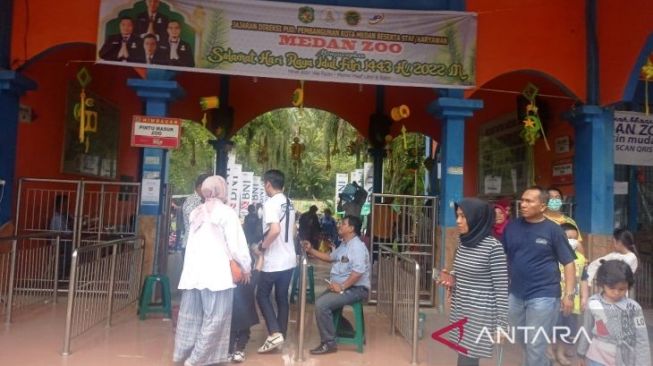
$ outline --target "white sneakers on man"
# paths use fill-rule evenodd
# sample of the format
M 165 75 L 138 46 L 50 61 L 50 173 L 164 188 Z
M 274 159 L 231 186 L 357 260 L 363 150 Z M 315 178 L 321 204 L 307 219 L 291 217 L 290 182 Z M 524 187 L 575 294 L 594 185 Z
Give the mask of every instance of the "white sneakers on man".
M 282 334 L 280 333 L 274 333 L 267 337 L 267 338 L 264 344 L 258 349 L 258 353 L 266 353 L 271 351 L 277 348 L 283 344 L 284 343 L 284 339 Z

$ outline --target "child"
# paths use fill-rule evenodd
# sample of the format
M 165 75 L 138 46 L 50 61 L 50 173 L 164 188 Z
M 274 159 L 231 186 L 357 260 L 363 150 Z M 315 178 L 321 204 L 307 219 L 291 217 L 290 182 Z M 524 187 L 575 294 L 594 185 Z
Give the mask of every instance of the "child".
M 255 288 L 260 271 L 259 264 L 263 258 L 257 250 L 252 249 L 249 254 L 254 257 L 252 263 L 256 262 L 252 271 L 251 279 L 249 283 L 237 283 L 234 292 L 233 299 L 232 316 L 229 346 L 229 361 L 237 363 L 244 362 L 245 358 L 244 350 L 250 337 L 250 327 L 259 322 L 255 304 Z
M 602 263 L 596 273 L 597 286 L 601 289 L 601 293 L 590 297 L 583 319 L 583 326 L 591 341 L 584 336 L 580 336 L 577 352 L 582 357 L 580 365 L 585 366 L 650 366 L 651 362 L 647 329 L 641 306 L 635 301 L 624 296 L 634 282 L 632 270 L 626 263 L 620 260 L 609 260 Z
M 593 286 L 593 280 L 600 265 L 601 261 L 614 260 L 621 260 L 627 263 L 630 267 L 633 274 L 635 273 L 638 266 L 637 251 L 634 240 L 633 234 L 629 231 L 625 229 L 616 229 L 613 234 L 613 241 L 614 251 L 590 263 L 587 269 L 588 275 L 588 282 L 589 286 Z
M 584 291 L 578 292 L 581 288 L 582 277 L 586 264 L 586 259 L 578 250 L 578 240 L 579 234 L 577 228 L 573 225 L 568 223 L 564 223 L 560 225 L 565 232 L 571 247 L 575 251 L 576 258 L 574 262 L 576 270 L 576 287 L 574 301 L 574 306 L 571 314 L 565 316 L 562 312 L 558 318 L 557 326 L 569 328 L 569 336 L 557 338 L 558 343 L 552 344 L 552 352 L 548 355 L 550 359 L 557 358 L 558 363 L 562 366 L 570 366 L 571 362 L 566 355 L 573 355 L 573 339 L 578 331 L 578 319 L 581 312 L 581 305 L 587 301 L 587 296 L 588 292 Z M 562 293 L 569 293 L 572 291 L 565 291 L 564 267 L 560 264 Z

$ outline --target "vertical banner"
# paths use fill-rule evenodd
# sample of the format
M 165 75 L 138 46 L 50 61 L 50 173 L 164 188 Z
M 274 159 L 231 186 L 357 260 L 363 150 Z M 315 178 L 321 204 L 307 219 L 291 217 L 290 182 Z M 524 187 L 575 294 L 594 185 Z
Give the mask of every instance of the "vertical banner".
M 372 190 L 373 192 L 374 170 L 374 164 L 370 162 L 365 162 L 363 169 L 363 188 L 367 191 L 368 195 L 365 203 L 361 211 L 361 215 L 367 215 L 370 213 Z
M 262 192 L 261 177 L 254 174 L 253 179 L 252 199 L 252 203 L 257 204 L 262 202 L 262 195 L 261 197 Z
M 241 181 L 240 216 L 245 217 L 248 213 L 248 209 L 249 205 L 253 203 L 252 197 L 253 195 L 253 172 L 241 172 Z
M 238 214 L 240 205 L 240 196 L 241 184 L 240 184 L 242 165 L 240 164 L 234 164 L 230 169 L 228 175 L 227 181 L 229 194 L 228 199 L 229 206 L 233 208 Z
M 337 173 L 336 175 L 335 188 L 335 195 L 334 206 L 338 207 L 337 206 L 339 198 L 339 195 L 342 191 L 349 181 L 348 178 L 348 174 L 344 173 Z

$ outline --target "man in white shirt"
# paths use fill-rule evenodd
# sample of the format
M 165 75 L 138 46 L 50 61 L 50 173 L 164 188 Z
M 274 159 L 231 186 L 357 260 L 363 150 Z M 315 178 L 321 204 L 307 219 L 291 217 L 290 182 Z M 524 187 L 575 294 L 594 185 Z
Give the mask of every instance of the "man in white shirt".
M 283 344 L 286 335 L 289 312 L 288 291 L 294 268 L 296 267 L 296 256 L 294 242 L 294 233 L 295 211 L 289 199 L 284 195 L 283 191 L 285 176 L 280 170 L 269 170 L 263 175 L 264 188 L 267 195 L 270 199 L 265 202 L 264 207 L 263 229 L 264 237 L 260 247 L 263 252 L 263 266 L 259 278 L 256 297 L 260 309 L 266 323 L 269 335 L 263 345 L 258 349 L 258 353 L 268 353 Z M 274 286 L 277 313 L 271 302 L 270 295 Z
M 181 26 L 179 21 L 171 20 L 168 24 L 167 30 L 168 36 L 167 41 L 161 42 L 159 49 L 164 53 L 168 65 L 177 66 L 194 67 L 194 56 L 191 48 L 189 44 L 180 38 L 181 32 Z

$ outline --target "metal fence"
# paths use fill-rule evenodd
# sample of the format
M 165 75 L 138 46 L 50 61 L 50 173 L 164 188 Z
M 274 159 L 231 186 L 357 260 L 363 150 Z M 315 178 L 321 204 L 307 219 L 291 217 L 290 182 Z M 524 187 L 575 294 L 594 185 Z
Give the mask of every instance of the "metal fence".
M 136 301 L 139 297 L 140 281 L 143 262 L 143 239 L 131 237 L 101 243 L 76 249 L 72 255 L 64 340 L 63 355 L 69 355 L 71 340 L 105 320 L 108 327 L 111 325 L 112 315 Z
M 295 274 L 295 275 L 299 276 L 298 291 L 298 301 L 299 307 L 298 311 L 297 330 L 297 352 L 294 358 L 294 361 L 299 362 L 303 362 L 305 359 L 304 354 L 304 350 L 306 314 L 306 295 L 307 283 L 308 261 L 305 253 L 302 249 L 302 254 L 299 261 L 299 273 Z
M 372 194 L 372 201 L 370 237 L 371 237 L 371 262 L 376 263 L 373 267 L 373 278 L 377 278 L 374 272 L 381 266 L 379 251 L 380 246 L 384 245 L 414 260 L 424 271 L 420 273 L 419 282 L 420 305 L 435 306 L 435 290 L 430 272 L 435 267 L 437 215 L 438 197 L 383 194 Z M 377 300 L 377 288 L 379 284 L 373 282 L 370 300 L 374 304 Z
M 399 253 L 391 247 L 380 245 L 379 250 L 378 283 L 378 293 L 377 312 L 388 316 L 391 321 L 391 332 L 394 336 L 396 330 L 411 344 L 411 364 L 418 364 L 418 339 L 420 292 L 419 288 L 421 275 L 420 265 L 407 253 Z
M 74 249 L 135 234 L 140 194 L 140 183 L 109 182 L 31 178 L 20 178 L 18 188 L 15 227 L 15 235 L 22 235 L 36 233 L 64 234 L 61 238 L 60 264 L 61 272 L 66 275 L 60 275 L 60 291 L 67 291 L 67 277 L 70 267 L 71 256 Z
M 48 233 L 39 233 L 20 236 L 0 237 L 0 315 L 4 315 L 6 323 L 10 323 L 13 311 L 35 304 L 52 301 L 56 304 L 57 296 L 57 280 L 62 273 L 59 267 L 60 259 L 60 235 Z

